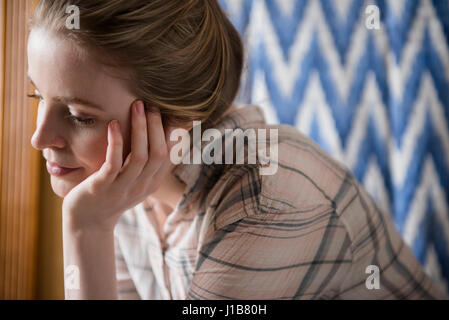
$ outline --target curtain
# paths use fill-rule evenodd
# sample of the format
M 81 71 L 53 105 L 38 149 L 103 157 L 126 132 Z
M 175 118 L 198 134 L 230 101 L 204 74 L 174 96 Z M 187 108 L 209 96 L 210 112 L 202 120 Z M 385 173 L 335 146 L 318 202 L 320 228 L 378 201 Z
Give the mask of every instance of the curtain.
M 222 6 L 242 36 L 246 52 L 246 61 L 241 90 L 237 99 L 241 103 L 258 104 L 264 109 L 269 124 L 290 124 L 310 137 L 350 169 L 385 213 L 390 215 L 396 227 L 430 276 L 448 293 L 449 267 L 449 212 L 448 208 L 449 166 L 449 0 L 380 0 L 376 1 L 344 0 L 219 0 Z

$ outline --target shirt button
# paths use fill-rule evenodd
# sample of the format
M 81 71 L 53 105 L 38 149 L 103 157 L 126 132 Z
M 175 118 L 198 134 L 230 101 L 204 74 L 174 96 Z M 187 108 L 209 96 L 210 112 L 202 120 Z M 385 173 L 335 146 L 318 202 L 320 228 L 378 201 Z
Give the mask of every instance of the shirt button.
M 268 162 L 264 164 L 261 164 L 261 167 L 269 167 L 270 166 L 270 162 Z

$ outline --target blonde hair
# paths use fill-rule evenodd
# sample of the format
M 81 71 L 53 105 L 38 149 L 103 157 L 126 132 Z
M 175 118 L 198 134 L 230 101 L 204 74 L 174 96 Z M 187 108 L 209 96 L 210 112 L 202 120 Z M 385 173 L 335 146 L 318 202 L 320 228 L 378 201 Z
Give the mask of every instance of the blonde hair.
M 202 120 L 201 132 L 213 125 L 232 104 L 239 90 L 243 64 L 243 46 L 240 36 L 216 0 L 104 0 L 41 0 L 29 22 L 30 29 L 43 28 L 72 40 L 82 49 L 86 49 L 90 56 L 102 64 L 126 71 L 129 76 L 126 82 L 132 92 L 148 106 L 155 106 L 160 109 L 165 125 L 180 126 L 194 120 Z M 66 27 L 66 20 L 71 15 L 65 11 L 69 5 L 78 6 L 80 14 L 80 29 L 70 29 Z

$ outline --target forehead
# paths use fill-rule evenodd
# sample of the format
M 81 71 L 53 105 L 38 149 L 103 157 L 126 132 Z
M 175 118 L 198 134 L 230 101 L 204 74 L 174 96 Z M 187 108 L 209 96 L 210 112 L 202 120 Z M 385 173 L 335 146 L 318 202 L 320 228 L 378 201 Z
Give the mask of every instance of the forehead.
M 44 70 L 51 69 L 52 73 L 60 76 L 64 75 L 77 74 L 98 74 L 100 66 L 95 64 L 85 51 L 71 41 L 63 38 L 63 36 L 47 32 L 43 29 L 33 29 L 29 36 L 27 49 L 29 66 L 30 71 L 40 71 L 38 75 L 45 75 Z
M 75 96 L 84 98 L 89 100 L 93 100 L 100 105 L 108 101 L 100 101 L 105 94 L 113 97 L 120 98 L 119 96 L 125 94 L 130 95 L 126 88 L 124 80 L 118 78 L 118 71 L 109 69 L 98 63 L 84 50 L 71 41 L 41 29 L 32 30 L 29 37 L 27 49 L 28 57 L 28 73 L 31 78 L 40 91 L 48 96 Z

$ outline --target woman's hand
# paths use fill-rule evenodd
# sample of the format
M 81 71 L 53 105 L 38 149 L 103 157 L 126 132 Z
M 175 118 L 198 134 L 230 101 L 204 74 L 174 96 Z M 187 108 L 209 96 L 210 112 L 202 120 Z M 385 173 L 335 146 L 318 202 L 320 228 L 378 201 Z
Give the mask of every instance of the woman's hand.
M 164 133 L 160 112 L 145 112 L 143 102 L 135 101 L 132 107 L 131 151 L 123 164 L 123 139 L 121 135 L 118 120 L 113 120 L 108 124 L 108 143 L 106 159 L 102 167 L 71 190 L 63 200 L 63 214 L 70 224 L 74 230 L 89 228 L 109 231 L 113 230 L 122 213 L 126 210 L 138 204 L 159 188 L 170 167 L 169 152 L 166 140 L 170 135 Z

